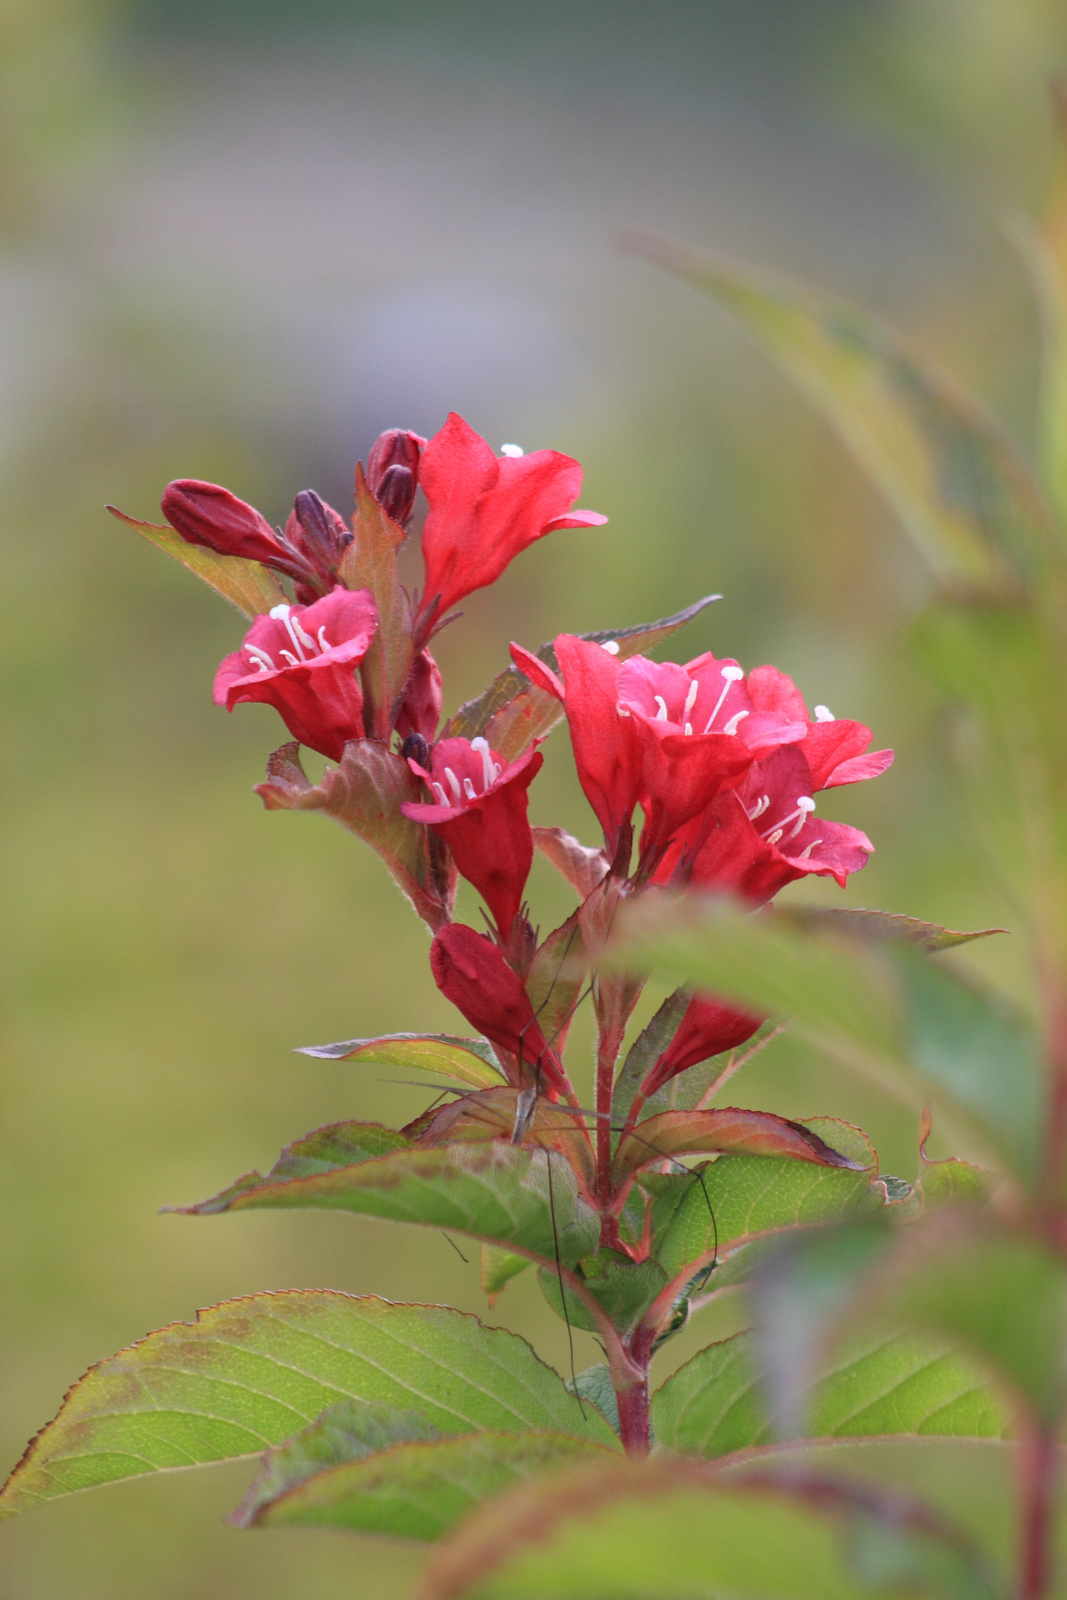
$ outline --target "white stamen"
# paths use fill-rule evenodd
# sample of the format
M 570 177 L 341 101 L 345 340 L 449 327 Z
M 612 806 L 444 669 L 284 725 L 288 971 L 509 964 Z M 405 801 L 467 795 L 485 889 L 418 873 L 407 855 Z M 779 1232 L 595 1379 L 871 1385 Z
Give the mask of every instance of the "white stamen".
M 617 656 L 620 652 L 620 643 L 616 640 L 609 640 L 601 642 L 601 648 L 610 655 Z
M 688 690 L 683 709 L 683 719 L 688 717 L 694 706 L 699 690 L 699 684 L 697 680 L 693 679 Z
M 513 443 L 505 443 L 501 445 L 501 455 L 505 457 L 516 458 L 521 458 L 524 454 L 523 448 L 517 444 Z
M 684 723 L 684 735 L 691 736 L 693 732 L 692 724 L 689 722 Z
M 814 849 L 823 843 L 823 839 L 817 839 L 809 844 L 801 853 L 797 860 L 809 860 Z
M 771 845 L 777 845 L 782 836 L 783 828 L 777 828 L 768 836 L 766 841 Z
M 819 704 L 814 707 L 815 718 L 817 722 L 831 722 L 835 720 L 834 716 L 827 706 Z
M 275 665 L 270 655 L 260 647 L 246 644 L 244 648 L 256 666 L 265 671 L 277 671 Z
M 754 821 L 764 813 L 769 807 L 770 801 L 768 794 L 764 794 L 754 808 L 747 813 L 750 820 Z
M 631 714 L 628 709 L 620 705 L 616 709 L 618 718 L 628 718 Z
M 491 783 L 495 783 L 501 775 L 502 767 L 497 763 L 490 763 Z
M 291 607 L 287 604 L 279 604 L 271 609 L 269 613 L 270 617 L 274 620 L 287 621 Z
M 500 770 L 492 760 L 487 740 L 482 735 L 471 740 L 471 748 L 480 754 L 482 763 L 483 781 L 483 790 L 488 790 L 499 775 Z
M 278 653 L 293 667 L 301 663 L 301 659 L 296 656 L 291 652 L 282 648 Z
M 665 721 L 669 720 L 667 708 L 664 698 L 657 694 L 654 698 L 659 709 L 658 710 L 656 720 L 661 720 Z
M 451 804 L 450 803 L 443 787 L 439 782 L 433 781 L 431 787 L 440 804 L 447 807 Z
M 324 653 L 333 648 L 329 643 L 325 636 L 325 625 L 321 625 L 317 632 L 317 640 L 320 651 Z
M 287 604 L 281 604 L 271 609 L 270 614 L 272 619 L 282 622 L 286 629 L 299 659 L 289 658 L 292 665 L 297 665 L 306 659 L 301 644 L 301 638 L 309 647 L 314 648 L 314 642 L 292 618 L 291 613 L 292 608 Z M 288 653 L 282 650 L 281 654 L 285 655 Z
M 444 767 L 444 775 L 452 789 L 455 804 L 460 804 L 462 799 L 462 791 L 456 775 L 450 767 Z
M 772 837 L 768 838 L 769 843 L 776 844 L 790 823 L 794 824 L 788 836 L 790 840 L 798 834 L 804 825 L 809 815 L 815 808 L 815 803 L 812 798 L 803 796 L 798 798 L 795 809 L 777 825 Z
M 468 777 L 464 777 L 463 782 L 463 788 L 465 796 L 469 800 L 476 798 L 476 792 L 472 780 Z
M 711 732 L 715 720 L 728 694 L 731 685 L 744 677 L 744 671 L 738 666 L 727 665 L 721 668 L 721 676 L 725 680 L 723 688 L 704 730 L 705 734 Z
M 750 714 L 747 709 L 743 709 L 732 716 L 724 726 L 723 732 L 728 735 L 736 735 L 739 723 Z
M 314 650 L 317 642 L 312 638 L 295 618 L 290 618 L 290 624 L 299 642 L 308 648 Z

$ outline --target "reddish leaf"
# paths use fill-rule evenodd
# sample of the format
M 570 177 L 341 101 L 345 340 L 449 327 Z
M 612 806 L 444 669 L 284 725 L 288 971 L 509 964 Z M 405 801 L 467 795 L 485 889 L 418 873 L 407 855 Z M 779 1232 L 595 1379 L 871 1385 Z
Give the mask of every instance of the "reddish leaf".
M 616 1181 L 620 1183 L 647 1165 L 683 1155 L 729 1151 L 754 1155 L 783 1156 L 827 1166 L 859 1170 L 856 1163 L 831 1148 L 809 1128 L 770 1113 L 729 1108 L 700 1111 L 674 1111 L 661 1113 L 645 1120 L 621 1142 L 615 1161 Z

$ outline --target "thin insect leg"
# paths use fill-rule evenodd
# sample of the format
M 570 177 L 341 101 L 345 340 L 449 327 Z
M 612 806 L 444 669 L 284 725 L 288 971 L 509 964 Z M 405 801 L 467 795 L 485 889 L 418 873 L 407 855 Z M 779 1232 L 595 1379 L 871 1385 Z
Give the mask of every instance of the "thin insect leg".
M 587 1420 L 583 1401 L 577 1390 L 577 1379 L 574 1349 L 573 1332 L 568 1310 L 562 1270 L 554 1202 L 552 1163 L 552 1151 L 547 1151 L 546 1158 L 549 1205 L 552 1224 L 555 1262 L 562 1309 L 567 1331 L 571 1374 L 575 1394 L 583 1420 Z
M 440 1230 L 441 1234 L 457 1253 L 465 1264 L 469 1264 L 469 1260 L 463 1253 L 455 1242 L 446 1231 Z

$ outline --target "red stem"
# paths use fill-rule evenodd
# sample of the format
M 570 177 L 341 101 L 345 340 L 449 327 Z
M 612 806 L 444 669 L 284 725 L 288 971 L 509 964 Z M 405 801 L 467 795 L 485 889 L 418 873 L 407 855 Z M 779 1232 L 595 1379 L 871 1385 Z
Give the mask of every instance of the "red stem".
M 628 1456 L 632 1458 L 642 1458 L 648 1454 L 650 1445 L 648 1380 L 646 1375 L 643 1381 L 633 1387 L 617 1393 L 621 1441 Z
M 597 1193 L 600 1204 L 605 1213 L 610 1209 L 613 1193 L 611 1121 L 611 1107 L 614 1083 L 614 1070 L 622 1040 L 623 1030 L 608 1022 L 601 1033 L 598 1042 L 596 1078 L 596 1103 Z
M 1022 1531 L 1019 1600 L 1040 1600 L 1049 1593 L 1051 1585 L 1051 1549 L 1054 1520 L 1053 1503 L 1056 1469 L 1056 1440 L 1053 1434 L 1032 1425 L 1020 1442 L 1021 1515 Z

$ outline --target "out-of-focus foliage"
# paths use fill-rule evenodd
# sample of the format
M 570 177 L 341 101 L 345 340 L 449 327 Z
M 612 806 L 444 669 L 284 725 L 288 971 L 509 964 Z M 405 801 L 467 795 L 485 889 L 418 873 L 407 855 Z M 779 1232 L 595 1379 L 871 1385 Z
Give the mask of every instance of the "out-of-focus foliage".
M 211 1191 L 317 1120 L 406 1114 L 416 1092 L 356 1064 L 292 1061 L 288 1046 L 395 1027 L 455 1028 L 424 974 L 422 935 L 369 856 L 314 820 L 262 815 L 247 790 L 260 776 L 268 713 L 226 726 L 209 701 L 210 663 L 233 646 L 240 623 L 97 509 L 114 500 L 153 520 L 159 484 L 186 471 L 224 480 L 281 516 L 284 485 L 308 480 L 347 506 L 349 461 L 388 423 L 433 429 L 448 402 L 466 406 L 489 436 L 563 445 L 587 464 L 586 499 L 613 517 L 604 533 L 573 535 L 565 586 L 556 551 L 530 554 L 494 612 L 475 601 L 453 665 L 471 694 L 505 664 L 505 641 L 668 613 L 711 588 L 727 595 L 691 638 L 755 662 L 769 655 L 899 747 L 882 796 L 851 803 L 879 852 L 850 896 L 967 926 L 1019 920 L 958 829 L 937 698 L 892 643 L 926 582 L 908 547 L 838 448 L 748 350 L 677 287 L 607 253 L 619 227 L 654 227 L 781 264 L 883 310 L 992 400 L 1020 436 L 1027 427 L 1028 315 L 1008 252 L 990 241 L 988 204 L 1034 204 L 1049 160 L 1043 81 L 1062 64 L 1063 24 L 1052 0 L 750 8 L 690 6 L 652 33 L 626 15 L 568 31 L 568 18 L 526 6 L 519 50 L 499 6 L 457 31 L 403 11 L 398 25 L 348 10 L 325 49 L 293 10 L 281 49 L 256 31 L 268 8 L 211 8 L 232 36 L 206 44 L 194 10 L 168 6 L 168 38 L 135 31 L 107 8 L 9 4 L 4 10 L 3 484 L 7 942 L 4 1188 L 4 1446 L 11 1461 L 72 1372 L 194 1306 L 260 1287 L 321 1284 L 484 1307 L 475 1252 L 465 1265 L 437 1234 L 387 1237 L 351 1217 L 235 1218 L 191 1227 L 154 1209 Z M 403 1548 L 211 1531 L 237 1487 L 224 1473 L 72 1501 L 4 1532 L 0 1570 L 11 1597 L 277 1595 L 295 1582 L 323 1594 L 406 1592 L 417 1563 Z M 796 1117 L 831 1108 L 870 1128 L 890 1170 L 912 1171 L 915 1120 L 786 1036 L 747 1068 L 750 1097 Z M 993 1525 L 1009 1497 L 981 1468 L 951 1509 Z M 1025 963 L 1002 942 L 970 958 L 1029 1000 Z M 492 1319 L 515 1326 L 538 1316 L 528 1277 L 510 1285 Z M 550 795 L 583 819 L 559 750 Z M 563 1366 L 564 1335 L 545 1314 L 537 1343 Z M 734 1331 L 727 1310 L 707 1311 L 698 1341 Z M 697 1348 L 687 1328 L 665 1365 Z M 579 1366 L 599 1355 L 579 1333 Z M 1013 844 L 994 809 L 992 839 Z

